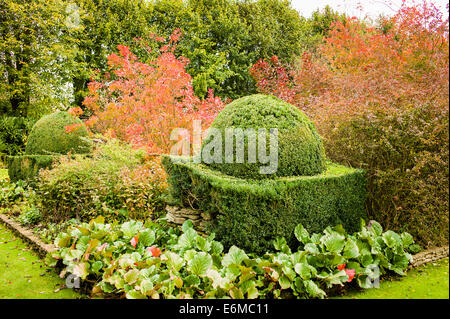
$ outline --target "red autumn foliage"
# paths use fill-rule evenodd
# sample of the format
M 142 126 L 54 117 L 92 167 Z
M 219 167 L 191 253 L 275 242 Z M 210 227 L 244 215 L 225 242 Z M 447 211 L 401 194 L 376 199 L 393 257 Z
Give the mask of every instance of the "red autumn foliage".
M 174 52 L 181 33 L 177 30 L 167 39 L 150 34 L 150 40 L 162 46 L 159 50 L 151 50 L 149 43 L 141 42 L 142 46 L 153 57 L 148 63 L 140 62 L 136 55 L 126 46 L 118 45 L 119 53 L 108 56 L 108 64 L 111 70 L 102 76 L 100 81 L 94 81 L 89 84 L 89 95 L 85 98 L 84 103 L 90 114 L 90 118 L 85 122 L 89 127 L 98 132 L 105 133 L 126 141 L 138 147 L 145 147 L 148 152 L 157 153 L 168 152 L 175 141 L 170 141 L 170 133 L 175 128 L 191 129 L 193 119 L 201 120 L 204 128 L 210 125 L 216 114 L 223 108 L 224 103 L 209 90 L 207 99 L 202 100 L 195 96 L 192 85 L 192 78 L 185 70 L 188 60 L 182 57 L 176 57 Z
M 338 21 L 334 23 L 319 51 L 321 55 L 313 60 L 309 54 L 304 54 L 298 64 L 293 66 L 282 65 L 276 57 L 268 61 L 260 60 L 250 71 L 257 82 L 259 91 L 268 94 L 272 94 L 297 106 L 308 113 L 322 130 L 331 119 L 343 120 L 362 113 L 381 111 L 393 111 L 431 102 L 441 103 L 448 100 L 448 87 L 449 46 L 448 19 L 444 19 L 441 12 L 432 4 L 426 2 L 412 7 L 403 6 L 394 17 L 383 20 L 379 26 L 367 26 L 355 18 L 349 18 L 344 22 Z

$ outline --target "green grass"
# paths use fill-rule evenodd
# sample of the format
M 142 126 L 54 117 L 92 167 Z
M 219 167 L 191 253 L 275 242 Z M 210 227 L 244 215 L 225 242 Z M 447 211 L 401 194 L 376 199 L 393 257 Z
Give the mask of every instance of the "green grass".
M 361 291 L 350 291 L 347 295 L 337 298 L 350 299 L 449 299 L 449 259 L 445 258 L 437 262 L 429 263 L 412 270 L 408 271 L 407 276 L 393 279 L 381 280 L 379 289 L 374 288 Z
M 0 299 L 69 299 L 80 298 L 80 295 L 71 289 L 63 289 L 56 291 L 64 284 L 64 280 L 60 279 L 53 269 L 46 266 L 43 262 L 21 239 L 16 236 L 4 225 L 0 223 Z

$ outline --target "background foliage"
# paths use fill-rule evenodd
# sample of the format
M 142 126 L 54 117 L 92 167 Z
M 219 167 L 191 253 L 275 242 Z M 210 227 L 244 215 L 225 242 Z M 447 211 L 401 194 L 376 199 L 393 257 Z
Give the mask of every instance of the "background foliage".
M 316 55 L 304 54 L 297 64 L 286 65 L 276 57 L 260 61 L 250 69 L 261 92 L 270 93 L 296 105 L 311 117 L 324 139 L 325 150 L 330 159 L 344 164 L 348 164 L 368 170 L 369 184 L 369 196 L 367 205 L 371 216 L 393 230 L 409 230 L 423 246 L 440 245 L 448 241 L 448 168 L 449 48 L 448 20 L 431 4 L 425 2 L 411 7 L 403 6 L 394 17 L 381 19 L 373 26 L 355 19 L 338 20 L 332 24 Z
M 152 160 L 147 161 L 145 153 L 142 149 L 133 149 L 128 145 L 115 140 L 111 140 L 106 143 L 98 145 L 91 156 L 62 157 L 59 163 L 52 170 L 41 171 L 37 194 L 40 198 L 42 213 L 45 220 L 53 222 L 61 222 L 73 218 L 84 220 L 100 215 L 113 219 L 124 220 L 131 218 L 139 219 L 150 218 L 162 207 L 160 196 L 165 187 L 164 171 Z

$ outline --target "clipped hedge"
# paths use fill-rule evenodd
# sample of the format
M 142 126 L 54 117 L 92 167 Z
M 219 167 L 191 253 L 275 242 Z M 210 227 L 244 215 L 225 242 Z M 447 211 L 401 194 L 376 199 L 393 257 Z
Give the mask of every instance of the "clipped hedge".
M 11 182 L 15 182 L 19 180 L 33 180 L 37 176 L 40 169 L 50 168 L 56 156 L 50 155 L 24 155 L 22 156 L 9 156 L 7 160 L 8 160 L 8 174 L 10 178 Z
M 225 158 L 225 143 L 223 143 L 222 158 L 221 163 L 207 163 L 212 167 L 230 176 L 255 179 L 272 178 L 278 176 L 294 176 L 305 175 L 310 176 L 322 173 L 326 167 L 326 160 L 322 141 L 314 126 L 307 116 L 294 106 L 273 96 L 255 94 L 238 99 L 229 103 L 218 115 L 210 127 L 220 130 L 222 143 L 226 141 L 226 128 L 254 129 L 257 135 L 258 129 L 266 129 L 267 133 L 273 128 L 278 130 L 278 166 L 275 174 L 261 174 L 259 170 L 261 166 L 258 156 L 257 163 L 251 163 L 248 159 L 248 136 L 245 136 L 243 147 L 244 155 L 244 163 L 236 163 L 235 147 L 233 147 L 233 163 L 226 163 Z M 202 147 L 202 154 L 207 153 L 205 146 L 215 138 L 210 129 L 210 135 L 206 137 Z M 267 149 L 269 149 L 269 138 L 267 137 Z
M 25 154 L 40 154 L 44 155 L 57 154 L 66 154 L 70 152 L 74 154 L 86 154 L 92 152 L 92 143 L 89 137 L 87 129 L 81 120 L 73 116 L 67 112 L 56 112 L 41 118 L 33 127 L 30 133 L 25 150 Z M 66 128 L 73 125 L 73 129 L 71 132 L 67 132 Z
M 212 217 L 208 230 L 216 233 L 218 239 L 227 247 L 236 245 L 248 251 L 262 253 L 272 248 L 270 242 L 277 237 L 284 236 L 290 245 L 295 245 L 294 227 L 302 223 L 309 232 L 320 232 L 328 226 L 342 225 L 349 233 L 359 231 L 360 219 L 366 217 L 364 204 L 366 195 L 365 190 L 366 183 L 364 171 L 329 163 L 325 172 L 314 176 L 304 176 L 284 177 L 259 181 L 236 178 L 211 169 L 205 165 L 193 163 L 190 158 L 165 155 L 162 159 L 162 163 L 168 174 L 169 194 L 168 201 L 172 204 L 198 209 Z

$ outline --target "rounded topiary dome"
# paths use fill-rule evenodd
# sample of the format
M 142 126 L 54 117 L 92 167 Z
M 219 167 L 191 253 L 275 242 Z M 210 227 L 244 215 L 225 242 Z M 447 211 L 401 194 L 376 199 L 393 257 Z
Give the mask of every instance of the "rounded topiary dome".
M 225 141 L 226 128 L 242 128 L 245 132 L 265 128 L 268 133 L 271 128 L 278 130 L 278 161 L 275 173 L 269 174 L 261 174 L 260 169 L 261 165 L 258 154 L 256 163 L 249 161 L 248 152 L 248 135 L 244 133 L 244 162 L 237 163 L 234 159 L 233 163 L 225 162 L 225 143 L 223 143 L 221 162 L 206 163 L 211 167 L 231 176 L 254 179 L 271 178 L 283 176 L 310 176 L 322 173 L 327 165 L 322 141 L 315 127 L 305 114 L 292 105 L 273 96 L 255 94 L 238 99 L 230 103 L 219 113 L 210 127 L 220 130 L 222 137 L 222 141 Z M 205 148 L 214 138 L 212 134 L 214 130 L 210 130 L 202 146 L 202 157 L 204 156 Z M 267 133 L 266 146 L 267 154 L 269 154 L 269 138 Z M 236 153 L 236 143 L 231 150 Z
M 89 137 L 87 129 L 83 122 L 79 119 L 66 112 L 57 112 L 43 117 L 34 124 L 29 136 L 25 151 L 26 154 L 40 154 L 44 155 L 59 154 L 66 154 L 70 152 L 77 154 L 81 154 L 90 153 L 92 150 L 92 143 Z M 67 132 L 66 127 L 75 124 L 81 124 L 72 131 Z

